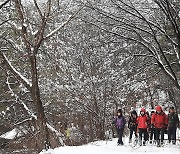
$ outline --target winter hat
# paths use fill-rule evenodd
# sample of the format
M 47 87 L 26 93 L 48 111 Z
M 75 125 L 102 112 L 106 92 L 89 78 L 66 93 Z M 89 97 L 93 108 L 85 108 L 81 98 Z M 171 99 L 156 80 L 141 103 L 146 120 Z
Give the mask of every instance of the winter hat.
M 151 115 L 155 113 L 155 111 L 151 111 Z
M 117 112 L 118 113 L 122 113 L 122 109 L 118 109 Z
M 146 115 L 149 116 L 149 112 L 147 111 L 146 110 Z
M 156 111 L 162 111 L 162 110 L 161 106 L 157 105 L 159 106 L 156 106 Z
M 137 112 L 134 110 L 130 113 L 133 114 L 137 115 Z
M 147 109 L 143 108 L 142 107 L 141 112 L 146 112 L 146 110 Z
M 174 107 L 172 106 L 168 109 L 170 109 L 174 110 Z

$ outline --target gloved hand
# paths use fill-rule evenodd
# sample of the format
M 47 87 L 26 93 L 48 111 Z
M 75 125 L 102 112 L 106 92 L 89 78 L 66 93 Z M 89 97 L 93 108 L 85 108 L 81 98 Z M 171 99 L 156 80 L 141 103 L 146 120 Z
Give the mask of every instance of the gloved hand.
M 178 128 L 180 128 L 180 125 L 178 124 L 175 126 Z
M 166 130 L 168 128 L 168 124 L 165 124 L 164 127 Z

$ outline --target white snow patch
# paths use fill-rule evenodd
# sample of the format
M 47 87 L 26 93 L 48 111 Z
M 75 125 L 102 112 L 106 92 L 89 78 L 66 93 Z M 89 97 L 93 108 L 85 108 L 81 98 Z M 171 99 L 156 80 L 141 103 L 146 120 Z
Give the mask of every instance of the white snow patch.
M 113 139 L 112 141 L 99 141 L 91 143 L 81 146 L 66 146 L 53 149 L 49 149 L 48 151 L 43 151 L 39 154 L 61 154 L 59 153 L 66 154 L 121 154 L 119 153 L 128 154 L 132 153 L 135 154 L 145 154 L 143 153 L 149 154 L 153 153 L 154 154 L 167 154 L 171 153 L 175 154 L 179 154 L 180 150 L 179 145 L 173 146 L 174 145 L 169 145 L 162 147 L 156 147 L 155 145 L 151 145 L 143 146 L 136 148 L 131 147 L 128 143 L 128 139 L 127 137 L 124 141 L 125 145 L 123 146 L 117 146 L 117 139 Z
M 10 139 L 14 139 L 16 136 L 18 132 L 18 130 L 16 129 L 14 129 L 0 136 L 0 138 Z

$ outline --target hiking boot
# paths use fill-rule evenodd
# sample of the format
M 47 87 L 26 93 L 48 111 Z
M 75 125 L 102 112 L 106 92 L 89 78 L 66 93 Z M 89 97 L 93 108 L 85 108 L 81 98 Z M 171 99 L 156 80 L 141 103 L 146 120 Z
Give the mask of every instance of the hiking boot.
M 174 145 L 177 143 L 173 140 L 172 143 Z
M 157 147 L 160 147 L 160 141 L 158 139 L 157 143 Z
M 143 146 L 146 146 L 146 141 L 143 141 Z
M 123 142 L 118 142 L 117 145 L 119 146 L 120 145 L 124 145 Z
M 129 139 L 129 143 L 132 143 L 132 139 Z
M 161 145 L 164 145 L 164 143 L 165 142 L 161 141 Z
M 139 140 L 139 145 L 142 146 L 142 140 Z

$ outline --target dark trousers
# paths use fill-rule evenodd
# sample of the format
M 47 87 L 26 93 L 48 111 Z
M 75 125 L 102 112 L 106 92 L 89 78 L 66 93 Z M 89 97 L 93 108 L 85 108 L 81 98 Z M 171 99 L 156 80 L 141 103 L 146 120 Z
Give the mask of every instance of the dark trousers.
M 118 138 L 118 143 L 121 144 L 124 142 L 122 140 L 124 128 L 117 128 Z
M 155 133 L 155 128 L 150 128 L 150 140 L 154 140 L 152 139 L 156 140 Z
M 178 128 L 174 127 L 168 127 L 168 139 L 170 143 L 172 139 L 175 143 L 176 141 L 176 129 Z
M 148 134 L 147 129 L 141 128 L 139 128 L 139 138 L 141 142 L 142 140 L 142 136 L 144 133 L 144 141 L 147 141 L 148 139 Z
M 164 140 L 164 135 L 165 129 L 163 128 L 155 128 L 155 134 L 157 143 L 161 142 L 159 141 L 163 142 Z
M 134 133 L 136 138 L 137 136 L 136 129 L 135 125 L 134 127 L 130 127 L 130 136 L 129 138 L 131 141 L 133 133 Z

